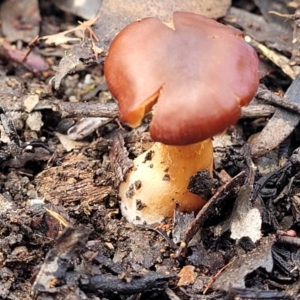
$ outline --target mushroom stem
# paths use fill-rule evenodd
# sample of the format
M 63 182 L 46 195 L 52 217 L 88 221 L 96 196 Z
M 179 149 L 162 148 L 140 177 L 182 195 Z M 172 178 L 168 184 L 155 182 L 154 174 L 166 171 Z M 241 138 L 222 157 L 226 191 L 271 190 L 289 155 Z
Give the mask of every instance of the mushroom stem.
M 211 138 L 198 143 L 185 146 L 170 146 L 157 142 L 148 150 L 134 160 L 134 167 L 128 175 L 125 182 L 121 183 L 119 190 L 119 194 L 121 198 L 121 210 L 124 217 L 130 222 L 137 224 L 146 223 L 151 224 L 162 221 L 166 217 L 172 217 L 176 203 L 180 203 L 180 211 L 188 212 L 199 211 L 205 203 L 203 199 L 197 195 L 190 192 L 187 189 L 190 177 L 200 170 L 208 169 L 211 173 L 213 161 L 213 151 Z

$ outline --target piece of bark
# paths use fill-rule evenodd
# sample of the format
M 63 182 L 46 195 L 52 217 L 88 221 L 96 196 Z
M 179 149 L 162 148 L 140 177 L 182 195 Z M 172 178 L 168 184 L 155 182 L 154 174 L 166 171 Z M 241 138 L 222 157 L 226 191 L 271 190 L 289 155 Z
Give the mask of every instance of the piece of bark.
M 221 274 L 216 280 L 213 285 L 213 289 L 228 291 L 231 288 L 244 288 L 245 284 L 244 279 L 246 275 L 252 272 L 256 269 L 260 267 L 266 268 L 267 272 L 271 272 L 273 265 L 273 260 L 271 252 L 275 239 L 274 235 L 261 239 L 260 245 L 254 250 L 237 258 L 237 259 L 233 261 L 231 265 L 221 273 Z
M 120 183 L 126 179 L 127 174 L 129 171 L 133 166 L 133 161 L 127 156 L 129 155 L 127 150 L 124 145 L 125 145 L 124 140 L 121 134 L 118 134 L 114 137 L 112 146 L 110 150 L 109 156 L 110 162 L 110 166 L 115 175 L 114 187 L 118 188 Z
M 38 174 L 36 178 L 36 183 L 37 189 L 45 199 L 56 204 L 61 203 L 70 203 L 79 200 L 82 205 L 92 203 L 97 203 L 103 200 L 112 190 L 113 178 L 113 174 L 102 169 L 101 162 L 85 157 L 83 154 L 75 154 L 67 157 L 61 165 L 59 166 L 47 169 Z
M 166 287 L 168 280 L 176 277 L 175 273 L 163 274 L 159 273 L 155 271 L 148 271 L 143 274 L 129 278 L 125 280 L 113 275 L 108 274 L 98 275 L 90 277 L 89 282 L 87 285 L 82 284 L 81 288 L 85 291 L 92 292 L 100 290 L 106 294 L 119 294 L 128 295 L 154 291 L 162 290 Z

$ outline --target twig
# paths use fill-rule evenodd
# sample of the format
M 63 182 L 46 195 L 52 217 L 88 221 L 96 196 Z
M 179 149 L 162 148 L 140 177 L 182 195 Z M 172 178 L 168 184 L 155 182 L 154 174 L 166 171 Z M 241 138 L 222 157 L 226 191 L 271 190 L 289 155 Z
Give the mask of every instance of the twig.
M 233 262 L 229 262 L 229 263 L 222 267 L 215 275 L 211 276 L 209 281 L 206 287 L 203 292 L 203 294 L 206 294 L 207 292 L 212 286 L 215 280 L 223 271 L 224 270 L 233 264 L 231 263 Z
M 276 109 L 275 107 L 271 105 L 261 104 L 251 104 L 251 105 L 244 107 L 242 107 L 242 114 L 241 118 L 245 119 L 248 118 L 257 118 L 270 117 L 274 114 Z
M 52 105 L 53 111 L 58 111 L 61 115 L 62 118 L 73 117 L 77 116 L 84 117 L 102 117 L 113 118 L 117 117 L 119 111 L 116 103 L 108 103 L 104 104 L 97 102 L 82 103 L 80 102 L 76 103 L 72 102 L 60 102 Z
M 290 66 L 290 62 L 288 58 L 270 49 L 264 45 L 258 42 L 249 36 L 246 35 L 244 39 L 256 49 L 264 55 L 271 61 L 275 64 L 287 75 L 291 78 L 294 79 L 296 78 L 297 72 Z
M 175 253 L 173 258 L 177 258 L 181 256 L 185 256 L 188 245 L 191 240 L 194 236 L 200 229 L 206 220 L 212 215 L 214 211 L 214 207 L 220 202 L 229 191 L 239 189 L 243 185 L 246 178 L 246 174 L 243 170 L 230 181 L 219 188 L 217 192 L 214 195 L 204 206 L 199 212 L 193 221 L 189 225 L 186 230 L 179 247 Z
M 300 238 L 296 237 L 283 236 L 279 236 L 277 239 L 278 243 L 284 243 L 290 245 L 296 246 L 299 247 L 300 245 Z
M 259 88 L 257 92 L 255 97 L 259 100 L 267 104 L 270 104 L 279 107 L 284 108 L 290 111 L 295 113 L 300 114 L 300 105 L 299 105 L 294 102 L 293 102 L 286 98 L 283 98 L 272 93 L 271 91 L 260 88 Z

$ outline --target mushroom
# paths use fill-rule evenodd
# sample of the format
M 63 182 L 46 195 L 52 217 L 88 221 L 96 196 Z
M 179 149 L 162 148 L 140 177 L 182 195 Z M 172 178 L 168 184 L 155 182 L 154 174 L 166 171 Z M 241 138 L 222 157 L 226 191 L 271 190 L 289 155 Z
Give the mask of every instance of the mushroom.
M 165 24 L 153 17 L 143 19 L 130 24 L 121 31 L 112 42 L 105 63 L 104 70 L 109 90 L 118 102 L 121 120 L 133 127 L 139 126 L 144 116 L 154 107 L 153 117 L 150 126 L 150 135 L 156 143 L 147 151 L 135 159 L 133 168 L 129 173 L 125 182 L 120 183 L 121 213 L 132 223 L 155 223 L 172 216 L 176 201 L 180 204 L 181 211 L 198 211 L 206 202 L 198 196 L 189 192 L 187 188 L 190 176 L 202 169 L 208 169 L 211 173 L 213 159 L 211 138 L 215 135 L 223 132 L 227 127 L 236 123 L 241 115 L 241 107 L 249 103 L 257 90 L 259 79 L 258 57 L 254 49 L 244 41 L 242 32 L 234 28 L 230 28 L 204 16 L 185 12 L 173 12 L 173 24 Z

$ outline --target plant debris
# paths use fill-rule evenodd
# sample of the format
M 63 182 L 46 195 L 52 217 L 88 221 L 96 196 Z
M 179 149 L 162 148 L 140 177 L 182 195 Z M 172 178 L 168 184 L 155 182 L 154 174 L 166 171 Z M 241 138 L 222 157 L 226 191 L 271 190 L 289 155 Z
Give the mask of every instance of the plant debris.
M 227 291 L 231 288 L 244 288 L 245 286 L 244 280 L 245 276 L 260 267 L 265 268 L 269 273 L 273 268 L 273 258 L 271 252 L 275 239 L 272 235 L 271 237 L 261 239 L 261 243 L 253 252 L 249 252 L 247 255 L 241 256 L 234 261 L 232 263 L 229 267 L 224 270 L 221 274 L 215 281 L 213 285 L 214 288 Z
M 202 1 L 159 1 L 147 2 L 106 0 L 82 1 L 79 13 L 74 1 L 28 1 L 14 5 L 11 0 L 1 1 L 0 67 L 0 299 L 27 299 L 139 300 L 238 299 L 277 299 L 298 300 L 300 293 L 300 173 L 299 102 L 299 3 L 295 1 L 266 0 Z M 169 23 L 173 10 L 184 10 L 202 13 L 242 30 L 259 55 L 260 63 L 260 87 L 250 105 L 242 110 L 242 117 L 238 123 L 214 138 L 214 168 L 210 179 L 206 171 L 194 174 L 189 181 L 189 190 L 204 197 L 207 202 L 199 214 L 180 212 L 176 204 L 173 217 L 151 226 L 143 224 L 137 226 L 129 223 L 120 212 L 119 185 L 133 166 L 131 161 L 154 145 L 148 132 L 152 114 L 146 115 L 140 127 L 132 129 L 118 120 L 119 110 L 107 87 L 103 71 L 103 62 L 111 41 L 124 26 L 146 16 L 154 16 Z M 151 179 L 143 184 L 155 190 Z M 90 18 L 78 23 L 77 16 Z M 185 86 L 185 77 L 177 83 Z M 158 198 L 162 191 L 154 191 Z

